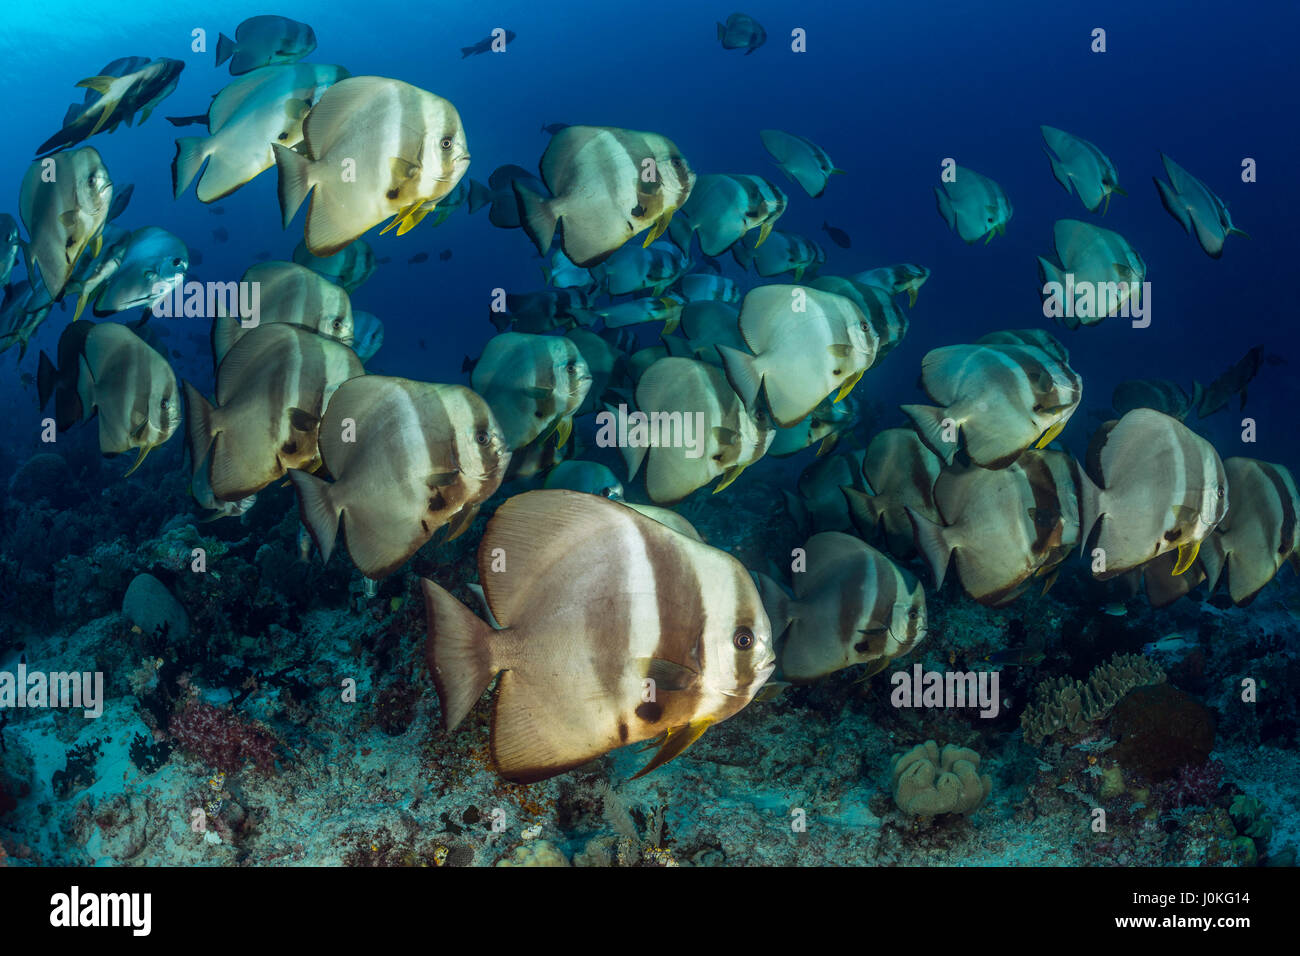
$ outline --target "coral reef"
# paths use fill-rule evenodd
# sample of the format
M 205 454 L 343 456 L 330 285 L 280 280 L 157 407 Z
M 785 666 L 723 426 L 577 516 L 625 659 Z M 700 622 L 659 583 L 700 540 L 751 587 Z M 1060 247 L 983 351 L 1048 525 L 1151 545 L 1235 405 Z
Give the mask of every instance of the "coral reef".
M 1199 767 L 1208 759 L 1215 741 L 1215 719 L 1207 708 L 1184 691 L 1164 683 L 1134 688 L 1114 707 L 1110 722 L 1110 735 L 1118 741 L 1112 753 L 1126 772 L 1153 783 L 1169 780 L 1185 767 Z
M 1134 688 L 1165 681 L 1167 676 L 1160 667 L 1147 659 L 1136 655 L 1116 655 L 1110 661 L 1095 668 L 1085 682 L 1064 678 L 1042 681 L 1035 690 L 1033 699 L 1020 718 L 1026 741 L 1039 745 L 1048 737 L 1063 731 L 1078 735 L 1086 732 L 1090 724 L 1106 717 L 1123 696 Z
M 941 752 L 935 740 L 927 740 L 906 753 L 893 757 L 891 787 L 895 804 L 906 814 L 928 817 L 949 813 L 967 815 L 980 807 L 987 799 L 993 787 L 990 774 L 979 775 L 981 757 L 975 751 L 950 744 L 945 745 Z

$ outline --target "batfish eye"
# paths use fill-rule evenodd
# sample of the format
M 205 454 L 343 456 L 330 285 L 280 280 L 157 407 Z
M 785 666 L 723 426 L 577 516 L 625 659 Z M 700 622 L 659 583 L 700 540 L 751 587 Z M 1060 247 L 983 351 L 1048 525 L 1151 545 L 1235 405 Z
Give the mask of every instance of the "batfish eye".
M 754 636 L 751 630 L 742 626 L 736 630 L 733 636 L 733 645 L 739 650 L 748 650 L 752 648 L 754 644 Z
M 915 620 L 919 615 L 919 611 L 915 608 L 911 608 L 909 611 L 909 619 Z
M 571 361 L 566 364 L 566 370 L 571 373 L 576 372 L 576 362 Z
M 476 433 L 475 438 L 476 442 L 480 445 L 486 445 L 489 440 L 489 436 L 487 430 L 480 430 Z
M 1224 497 L 1224 491 L 1222 487 L 1217 489 L 1217 497 L 1221 499 Z
M 863 331 L 869 331 L 868 323 L 864 321 L 859 325 Z
M 440 141 L 440 145 L 442 149 L 447 150 L 451 148 L 453 140 L 449 137 L 445 137 Z

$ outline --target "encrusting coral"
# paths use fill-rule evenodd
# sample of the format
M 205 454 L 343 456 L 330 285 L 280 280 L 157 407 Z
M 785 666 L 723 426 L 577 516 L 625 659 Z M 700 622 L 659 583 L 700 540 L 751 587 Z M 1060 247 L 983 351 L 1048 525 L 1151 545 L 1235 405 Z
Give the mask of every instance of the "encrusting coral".
M 1094 668 L 1086 683 L 1066 677 L 1044 681 L 1035 688 L 1034 698 L 1021 716 L 1021 723 L 1026 741 L 1032 744 L 1041 744 L 1045 738 L 1063 730 L 1075 734 L 1087 732 L 1090 724 L 1107 716 L 1115 705 L 1130 691 L 1137 687 L 1164 682 L 1167 674 L 1158 666 L 1140 655 L 1116 655 L 1109 661 Z
M 891 762 L 893 798 L 898 807 L 906 813 L 926 817 L 947 813 L 969 814 L 983 804 L 991 792 L 992 782 L 989 774 L 979 775 L 980 755 L 973 750 L 949 744 L 940 751 L 935 740 L 928 740 L 923 744 L 919 744 L 905 754 L 895 756 Z

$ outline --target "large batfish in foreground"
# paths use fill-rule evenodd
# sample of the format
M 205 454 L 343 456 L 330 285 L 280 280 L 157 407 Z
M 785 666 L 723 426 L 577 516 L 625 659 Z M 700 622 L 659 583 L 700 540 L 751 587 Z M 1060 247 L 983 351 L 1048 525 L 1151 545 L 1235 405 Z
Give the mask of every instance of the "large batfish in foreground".
M 537 490 L 509 499 L 487 525 L 478 553 L 479 574 L 489 610 L 501 629 L 491 628 L 434 581 L 423 580 L 428 626 L 427 661 L 439 695 L 445 729 L 454 730 L 499 674 L 491 720 L 490 753 L 496 771 L 511 781 L 530 784 L 570 770 L 624 745 L 658 739 L 660 748 L 638 777 L 677 757 L 709 728 L 743 710 L 773 670 L 774 660 L 771 629 L 757 590 L 745 569 L 736 559 L 608 498 L 563 490 Z

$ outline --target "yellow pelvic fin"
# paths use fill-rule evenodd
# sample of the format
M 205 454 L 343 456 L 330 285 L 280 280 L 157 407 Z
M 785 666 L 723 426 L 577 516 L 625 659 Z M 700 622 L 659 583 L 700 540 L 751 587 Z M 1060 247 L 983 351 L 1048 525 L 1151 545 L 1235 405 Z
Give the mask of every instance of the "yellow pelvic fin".
M 1178 555 L 1177 562 L 1172 572 L 1175 576 L 1180 575 L 1189 569 L 1196 560 L 1201 542 L 1197 540 L 1181 545 L 1178 549 Z
M 1045 580 L 1041 595 L 1045 596 L 1059 578 L 1061 565 L 1059 564 L 1052 569 Z
M 91 254 L 92 258 L 96 257 L 99 255 L 102 248 L 102 232 L 95 236 L 91 244 Z
M 1041 449 L 1045 447 L 1060 434 L 1065 426 L 1066 422 L 1060 421 L 1050 427 L 1042 436 L 1035 445 L 1036 448 Z
M 673 212 L 671 210 L 659 218 L 651 228 L 643 244 L 643 248 L 647 247 L 658 238 L 666 231 L 673 216 Z
M 862 377 L 864 371 L 858 371 L 843 382 L 833 401 L 833 404 L 839 402 L 849 394 Z
M 145 445 L 140 446 L 137 459 L 123 476 L 124 478 L 129 476 L 138 469 L 152 449 L 153 445 Z
M 564 447 L 568 440 L 572 431 L 572 419 L 569 417 L 565 417 L 558 420 L 555 425 L 556 445 L 557 449 Z
M 917 297 L 917 289 L 910 287 L 907 290 L 909 301 L 909 308 L 914 307 Z
M 87 295 L 83 292 L 78 297 L 77 303 L 74 311 L 73 322 L 77 321 L 83 312 L 88 300 Z
M 759 229 L 759 236 L 754 247 L 755 249 L 761 246 L 769 237 L 774 227 L 774 223 L 771 219 L 763 223 Z
M 384 234 L 400 224 L 410 216 L 421 205 L 421 201 L 416 201 L 399 210 L 391 221 L 381 230 L 380 235 Z
M 630 779 L 636 779 L 667 763 L 690 747 L 712 724 L 713 720 L 709 718 L 700 718 L 681 727 L 670 729 L 666 732 L 662 745 L 648 764 Z
M 865 684 L 872 677 L 886 669 L 892 659 L 883 657 L 874 660 L 868 663 L 862 675 L 856 683 Z
M 419 224 L 432 209 L 434 207 L 422 204 L 409 214 L 397 228 L 397 236 L 403 235 Z
M 714 488 L 712 493 L 716 494 L 722 491 L 735 481 L 747 466 L 732 466 L 723 472 L 723 480 Z

